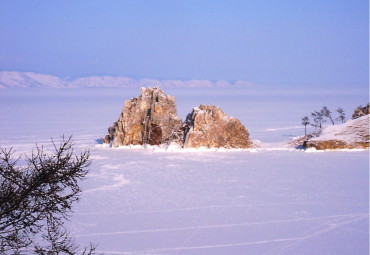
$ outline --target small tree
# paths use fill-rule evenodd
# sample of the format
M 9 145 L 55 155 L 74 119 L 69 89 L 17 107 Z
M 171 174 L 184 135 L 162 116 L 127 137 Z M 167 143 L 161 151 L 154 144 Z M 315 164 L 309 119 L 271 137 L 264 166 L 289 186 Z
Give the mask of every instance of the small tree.
M 334 123 L 333 119 L 331 115 L 331 111 L 325 106 L 321 109 L 320 113 L 321 111 L 322 115 L 328 118 L 329 118 L 332 123 L 333 126 L 334 124 Z
M 339 113 L 339 117 L 335 119 L 337 120 L 341 120 L 342 123 L 344 123 L 345 119 L 345 113 L 343 109 L 342 108 L 338 108 L 336 111 Z
M 323 115 L 324 116 L 322 111 L 318 112 L 319 111 L 315 111 L 312 113 L 311 114 L 314 119 L 315 125 L 316 123 L 315 128 L 319 127 L 321 130 L 322 126 L 322 122 L 323 123 L 326 121 L 323 119 Z
M 310 124 L 308 116 L 306 116 L 302 118 L 302 125 L 304 125 L 305 129 L 305 137 L 307 134 L 306 129 L 307 125 L 309 125 Z
M 88 151 L 83 152 L 78 156 L 73 153 L 71 138 L 63 139 L 58 147 L 53 141 L 55 152 L 49 156 L 42 148 L 36 146 L 36 150 L 31 156 L 26 158 L 24 164 L 19 164 L 20 158 L 12 160 L 13 150 L 0 149 L 0 254 L 37 254 L 41 255 L 84 254 L 94 254 L 96 246 L 91 244 L 89 248 L 81 250 L 71 237 L 64 226 L 64 222 L 68 217 L 74 202 L 78 201 L 81 190 L 77 182 L 83 180 L 88 172 L 87 167 L 91 164 Z

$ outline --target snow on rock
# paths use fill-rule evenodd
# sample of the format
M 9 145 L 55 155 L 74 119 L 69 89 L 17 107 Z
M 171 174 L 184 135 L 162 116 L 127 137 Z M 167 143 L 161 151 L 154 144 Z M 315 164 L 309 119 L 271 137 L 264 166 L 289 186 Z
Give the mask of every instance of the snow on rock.
M 194 108 L 192 112 L 187 117 L 185 121 L 184 140 L 183 148 L 197 148 L 201 147 L 212 148 L 249 148 L 252 144 L 250 139 L 248 130 L 244 127 L 238 119 L 226 115 L 221 108 L 214 106 L 201 105 L 198 107 Z
M 175 143 L 182 148 L 250 148 L 253 144 L 249 137 L 249 132 L 241 123 L 238 119 L 226 115 L 219 107 L 202 105 L 194 108 L 183 124 L 177 114 L 175 98 L 166 94 L 159 87 L 149 88 L 141 88 L 141 96 L 126 101 L 123 111 L 119 119 L 108 130 L 108 135 L 103 139 L 103 143 L 110 144 L 114 147 L 136 145 L 164 145 L 173 148 Z
M 314 148 L 318 150 L 331 149 L 348 149 L 369 148 L 369 121 L 370 115 L 366 115 L 356 119 L 348 121 L 342 124 L 329 126 L 323 129 L 321 133 L 318 137 L 312 138 L 305 142 L 304 147 L 307 148 Z
M 370 103 L 368 104 L 366 104 L 368 105 L 364 107 L 360 106 L 356 108 L 352 116 L 352 119 L 355 119 L 360 117 L 363 116 L 370 114 Z

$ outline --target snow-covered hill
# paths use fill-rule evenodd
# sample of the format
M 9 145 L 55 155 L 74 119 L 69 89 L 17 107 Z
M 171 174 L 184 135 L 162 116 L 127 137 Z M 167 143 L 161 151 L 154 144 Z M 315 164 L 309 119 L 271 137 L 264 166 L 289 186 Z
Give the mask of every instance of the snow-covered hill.
M 25 88 L 32 87 L 67 87 L 69 83 L 55 76 L 43 74 L 39 74 L 31 72 L 14 72 L 4 71 L 0 73 L 0 88 L 15 87 Z
M 307 147 L 313 147 L 317 149 L 336 149 L 369 148 L 369 127 L 370 115 L 366 115 L 359 118 L 353 120 L 349 120 L 342 124 L 338 125 L 334 125 L 324 128 L 319 136 L 311 139 L 307 143 Z
M 44 87 L 119 87 L 126 88 L 154 86 L 165 87 L 226 87 L 230 86 L 243 87 L 253 86 L 254 85 L 250 82 L 239 80 L 232 83 L 220 80 L 219 81 L 201 80 L 166 80 L 144 79 L 134 79 L 129 77 L 117 76 L 95 76 L 76 78 L 77 79 L 61 78 L 55 76 L 44 74 L 39 74 L 31 72 L 22 72 L 2 71 L 0 74 L 0 88 L 15 88 L 13 87 L 21 88 Z

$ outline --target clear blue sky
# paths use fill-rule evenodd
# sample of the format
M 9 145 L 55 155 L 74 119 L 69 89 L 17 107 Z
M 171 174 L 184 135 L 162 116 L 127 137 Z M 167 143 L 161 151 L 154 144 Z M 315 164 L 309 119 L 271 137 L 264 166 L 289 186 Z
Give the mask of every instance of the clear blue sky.
M 294 0 L 288 1 L 268 0 L 229 0 L 221 1 L 213 0 L 179 1 L 173 0 L 93 1 L 73 1 L 1 0 L 0 5 L 0 71 L 30 71 L 60 76 L 119 75 L 140 78 L 177 79 L 244 80 L 267 86 L 319 86 L 368 88 L 369 72 L 369 0 Z

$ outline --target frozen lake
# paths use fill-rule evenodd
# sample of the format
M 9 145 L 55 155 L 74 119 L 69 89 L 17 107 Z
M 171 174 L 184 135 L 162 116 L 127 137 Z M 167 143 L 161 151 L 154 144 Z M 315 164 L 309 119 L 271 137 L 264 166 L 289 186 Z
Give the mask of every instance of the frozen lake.
M 79 243 L 87 244 L 91 241 L 99 245 L 98 250 L 107 254 L 319 254 L 369 254 L 369 151 L 333 152 L 312 153 L 285 149 L 280 145 L 305 132 L 299 119 L 324 106 L 332 110 L 342 107 L 350 118 L 355 107 L 368 102 L 368 95 L 354 91 L 339 92 L 334 90 L 318 91 L 267 90 L 258 88 L 240 89 L 164 89 L 165 92 L 176 97 L 179 115 L 183 120 L 192 108 L 202 103 L 218 105 L 229 115 L 239 118 L 249 131 L 252 139 L 268 144 L 269 150 L 224 152 L 220 151 L 194 152 L 175 151 L 171 152 L 148 149 L 110 149 L 98 144 L 97 140 L 107 134 L 107 128 L 119 117 L 125 100 L 140 95 L 139 89 L 38 89 L 0 90 L 0 146 L 5 147 L 14 147 L 18 153 L 30 153 L 36 142 L 50 147 L 50 139 L 72 134 L 77 149 L 89 149 L 94 160 L 87 180 L 81 184 L 84 190 L 80 203 L 76 205 L 69 227 Z

